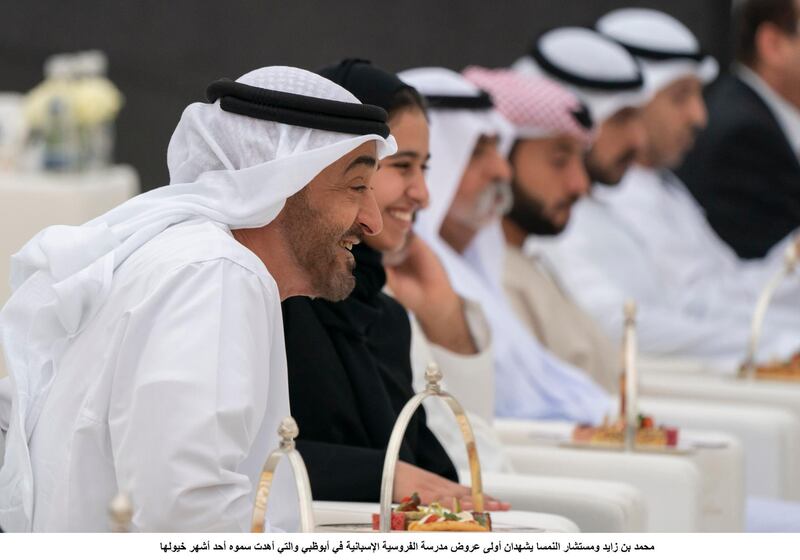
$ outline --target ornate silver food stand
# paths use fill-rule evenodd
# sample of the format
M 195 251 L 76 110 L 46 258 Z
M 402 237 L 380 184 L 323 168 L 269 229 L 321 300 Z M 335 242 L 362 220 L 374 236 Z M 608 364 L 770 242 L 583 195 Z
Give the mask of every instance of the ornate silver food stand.
M 445 401 L 455 416 L 465 443 L 470 468 L 472 497 L 474 510 L 482 513 L 484 509 L 481 472 L 476 443 L 472 427 L 462 406 L 453 396 L 442 390 L 440 383 L 443 376 L 436 364 L 430 363 L 425 371 L 426 388 L 409 400 L 400 413 L 394 426 L 386 451 L 381 486 L 380 517 L 379 531 L 389 533 L 391 525 L 392 497 L 396 467 L 399 459 L 399 451 L 409 423 L 412 417 L 424 400 L 428 398 L 439 398 Z
M 777 289 L 783 281 L 793 273 L 798 266 L 800 259 L 800 236 L 787 247 L 784 254 L 783 265 L 770 279 L 764 288 L 757 301 L 751 324 L 751 330 L 747 354 L 739 370 L 739 377 L 743 379 L 754 379 L 756 375 L 756 354 L 762 333 L 763 325 L 768 307 Z
M 401 411 L 395 424 L 388 443 L 385 458 L 381 485 L 380 520 L 380 532 L 389 532 L 391 525 L 392 497 L 396 465 L 399 459 L 399 451 L 410 419 L 426 398 L 442 398 L 453 412 L 465 441 L 470 467 L 473 507 L 476 512 L 483 512 L 483 497 L 480 466 L 475 438 L 470 423 L 462 406 L 453 396 L 441 389 L 442 374 L 436 364 L 429 364 L 425 374 L 427 384 L 425 389 L 411 398 Z M 280 447 L 271 453 L 263 468 L 257 490 L 252 521 L 252 532 L 263 532 L 269 494 L 276 467 L 283 457 L 288 457 L 294 472 L 300 506 L 300 523 L 302 532 L 312 532 L 315 528 L 310 485 L 304 463 L 299 453 L 295 448 L 294 440 L 299 431 L 294 420 L 290 416 L 281 423 L 279 430 L 281 438 Z M 347 526 L 355 530 L 355 526 Z

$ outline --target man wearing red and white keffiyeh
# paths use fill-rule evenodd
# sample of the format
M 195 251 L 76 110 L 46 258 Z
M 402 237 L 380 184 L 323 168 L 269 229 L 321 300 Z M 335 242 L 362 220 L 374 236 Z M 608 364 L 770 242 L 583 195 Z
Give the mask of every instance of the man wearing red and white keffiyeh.
M 548 264 L 541 254 L 523 252 L 523 246 L 533 236 L 551 236 L 559 233 L 567 226 L 572 205 L 590 190 L 590 181 L 584 165 L 584 156 L 594 137 L 595 130 L 589 110 L 574 94 L 561 85 L 548 79 L 504 69 L 492 70 L 471 66 L 464 71 L 464 76 L 492 96 L 499 112 L 515 126 L 515 139 L 510 148 L 509 159 L 512 166 L 514 203 L 511 211 L 503 220 L 503 230 L 507 244 L 503 280 L 505 290 L 519 316 L 547 348 L 563 359 L 588 372 L 609 390 L 613 391 L 618 367 L 618 349 L 591 318 L 580 309 L 548 270 Z

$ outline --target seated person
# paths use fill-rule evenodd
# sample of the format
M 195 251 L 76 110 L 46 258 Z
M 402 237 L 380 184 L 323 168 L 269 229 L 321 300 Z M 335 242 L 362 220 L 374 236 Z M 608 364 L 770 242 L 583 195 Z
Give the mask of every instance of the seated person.
M 382 251 L 394 251 L 404 245 L 416 210 L 427 206 L 428 194 L 423 174 L 428 160 L 428 129 L 423 102 L 415 90 L 395 77 L 362 61 L 347 60 L 320 73 L 352 91 L 363 101 L 384 107 L 389 114 L 389 126 L 400 147 L 395 157 L 381 160 L 373 185 L 384 224 L 381 234 L 364 238 L 362 244 L 354 245 L 356 287 L 349 299 L 336 303 L 297 297 L 283 303 L 291 408 L 301 430 L 296 444 L 307 466 L 315 499 L 378 502 L 385 450 L 397 415 L 413 393 L 410 357 L 411 333 L 406 308 L 382 291 L 387 275 L 382 263 Z M 451 289 L 441 266 L 410 273 L 407 267 L 395 274 L 397 297 L 405 296 L 430 342 L 459 354 L 477 354 L 463 302 Z M 469 507 L 470 488 L 457 483 L 458 477 L 451 460 L 426 425 L 424 410 L 420 410 L 409 425 L 397 468 L 393 498 L 397 501 L 416 491 L 424 503 L 458 496 Z M 488 499 L 486 509 L 508 508 L 507 504 Z M 437 297 L 425 298 L 424 306 L 420 294 L 430 292 L 436 289 Z
M 637 54 L 652 96 L 641 112 L 646 137 L 635 164 L 617 187 L 596 187 L 591 196 L 578 203 L 570 226 L 547 251 L 566 288 L 614 337 L 620 334 L 619 310 L 626 298 L 634 298 L 639 305 L 638 336 L 642 352 L 655 356 L 698 359 L 716 369 L 735 372 L 745 357 L 756 300 L 771 274 L 781 267 L 779 262 L 758 267 L 752 262 L 745 267 L 715 235 L 696 203 L 669 168 L 678 164 L 707 120 L 701 87 L 715 76 L 716 64 L 711 57 L 702 57 L 696 38 L 683 24 L 661 12 L 635 9 L 614 11 L 598 21 L 598 28 L 628 45 Z M 799 343 L 800 315 L 794 283 L 783 285 L 765 321 L 759 359 L 785 357 L 796 351 Z M 654 36 L 662 37 L 658 46 L 651 43 Z M 695 53 L 692 59 L 681 52 Z
M 704 210 L 706 217 L 717 234 L 742 259 L 760 259 L 800 226 L 800 34 L 798 27 L 800 4 L 797 0 L 743 0 L 735 3 L 735 45 L 736 63 L 731 72 L 723 77 L 711 89 L 708 96 L 709 123 L 678 173 Z
M 143 193 L 81 226 L 50 225 L 15 254 L 13 265 L 14 292 L 0 314 L 0 333 L 10 375 L 0 381 L 0 427 L 6 446 L 0 470 L 0 523 L 6 531 L 97 532 L 109 529 L 109 502 L 123 492 L 132 503 L 132 529 L 141 532 L 232 532 L 250 529 L 255 495 L 264 459 L 278 443 L 277 428 L 290 409 L 280 301 L 292 294 L 342 299 L 354 285 L 348 255 L 341 250 L 343 237 L 381 228 L 371 191 L 356 196 L 341 185 L 368 183 L 381 156 L 395 151 L 383 110 L 363 105 L 343 88 L 308 71 L 287 67 L 266 67 L 249 72 L 234 82 L 222 79 L 208 88 L 209 103 L 191 103 L 183 113 L 167 149 L 171 184 Z M 287 469 L 280 469 L 274 480 L 270 526 L 291 530 L 297 527 L 297 497 Z M 310 250 L 325 261 L 306 259 Z M 259 102 L 271 99 L 269 111 Z
M 595 321 L 578 306 L 554 275 L 546 258 L 532 247 L 534 241 L 559 234 L 567 226 L 572 205 L 589 191 L 590 180 L 584 164 L 584 158 L 596 132 L 587 109 L 577 97 L 559 84 L 543 77 L 536 77 L 509 70 L 493 70 L 471 67 L 464 71 L 465 77 L 492 95 L 500 112 L 515 126 L 515 139 L 509 155 L 512 172 L 513 206 L 502 222 L 506 245 L 503 281 L 506 294 L 522 320 L 548 349 L 564 360 L 588 372 L 609 391 L 616 391 L 620 372 L 619 347 L 606 335 Z
M 553 420 L 598 423 L 609 412 L 611 403 L 607 393 L 584 372 L 559 359 L 547 350 L 518 318 L 502 287 L 502 265 L 506 247 L 499 221 L 508 204 L 510 168 L 498 144 L 512 137 L 508 123 L 495 111 L 490 97 L 458 73 L 442 68 L 420 68 L 403 72 L 400 77 L 416 87 L 430 101 L 431 139 L 432 153 L 437 154 L 431 161 L 430 184 L 434 186 L 430 207 L 420 214 L 414 230 L 431 246 L 442 261 L 457 292 L 462 296 L 481 303 L 487 316 L 494 349 L 494 372 L 495 416 L 524 419 Z M 452 391 L 460 396 L 475 390 L 468 385 Z

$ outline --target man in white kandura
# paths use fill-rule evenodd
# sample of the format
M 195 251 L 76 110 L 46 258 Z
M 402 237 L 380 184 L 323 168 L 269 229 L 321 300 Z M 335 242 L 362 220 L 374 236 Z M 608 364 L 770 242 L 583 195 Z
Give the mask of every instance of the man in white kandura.
M 269 67 L 209 86 L 209 103 L 192 103 L 184 112 L 167 149 L 171 184 L 139 196 L 80 227 L 50 226 L 35 237 L 12 259 L 13 295 L 0 314 L 0 328 L 10 373 L 0 392 L 0 429 L 5 432 L 6 450 L 0 474 L 0 526 L 11 531 L 107 531 L 107 505 L 118 492 L 127 492 L 133 505 L 134 531 L 237 531 L 248 530 L 258 476 L 269 451 L 277 446 L 277 426 L 290 413 L 280 300 L 297 294 L 343 299 L 353 287 L 351 246 L 363 236 L 381 231 L 381 218 L 369 185 L 377 160 L 395 150 L 383 109 L 362 104 L 343 88 L 310 72 L 288 67 Z M 288 469 L 274 480 L 269 515 L 271 526 L 292 530 L 297 526 L 296 498 Z
M 580 422 L 599 422 L 609 410 L 610 402 L 606 393 L 583 372 L 560 360 L 545 349 L 517 317 L 503 291 L 502 270 L 505 244 L 500 227 L 500 217 L 510 203 L 510 169 L 498 143 L 512 140 L 512 128 L 493 108 L 491 98 L 459 74 L 443 68 L 420 68 L 401 73 L 400 77 L 427 97 L 429 108 L 431 158 L 428 181 L 431 186 L 430 206 L 420 212 L 414 229 L 440 257 L 457 292 L 462 296 L 483 304 L 494 344 L 495 386 L 495 414 L 500 417 L 570 420 Z M 466 386 L 455 394 L 468 394 L 471 388 Z M 456 380 L 451 374 L 447 381 L 452 388 Z
M 618 187 L 597 186 L 589 198 L 579 203 L 569 228 L 548 255 L 555 264 L 563 281 L 584 307 L 611 333 L 618 336 L 622 324 L 613 315 L 625 298 L 634 297 L 640 305 L 639 338 L 642 351 L 651 355 L 698 358 L 717 368 L 735 371 L 746 351 L 750 322 L 757 297 L 770 275 L 780 267 L 780 250 L 770 259 L 757 263 L 742 263 L 718 238 L 684 185 L 668 169 L 681 162 L 697 131 L 705 125 L 706 115 L 701 88 L 716 76 L 717 62 L 702 53 L 694 35 L 676 19 L 654 10 L 628 9 L 611 12 L 599 20 L 597 28 L 629 48 L 640 59 L 651 98 L 642 113 L 647 139 L 637 158 L 637 162 Z M 767 317 L 760 358 L 783 357 L 796 350 L 800 340 L 800 306 L 791 283 L 785 286 Z

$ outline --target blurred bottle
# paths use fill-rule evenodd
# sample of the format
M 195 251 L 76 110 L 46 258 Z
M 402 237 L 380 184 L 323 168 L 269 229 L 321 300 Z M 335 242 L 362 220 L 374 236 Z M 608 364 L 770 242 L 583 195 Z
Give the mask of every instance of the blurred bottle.
M 65 171 L 77 171 L 103 168 L 111 165 L 114 141 L 114 120 L 123 102 L 122 93 L 106 78 L 107 58 L 101 51 L 85 51 L 78 53 L 60 54 L 50 57 L 45 63 L 45 80 L 28 93 L 25 99 L 25 113 L 30 132 L 25 161 L 34 163 L 25 167 L 32 170 Z
M 79 154 L 80 150 L 77 124 L 75 118 L 71 93 L 74 77 L 74 69 L 71 57 L 64 55 L 56 55 L 47 60 L 45 67 L 45 82 L 39 86 L 45 89 L 47 93 L 45 97 L 46 109 L 40 128 L 42 149 L 41 158 L 43 170 L 51 171 L 73 171 L 79 169 Z
M 113 117 L 118 109 L 120 95 L 117 89 L 106 77 L 108 62 L 105 54 L 98 50 L 92 50 L 74 54 L 76 99 L 80 130 L 81 149 L 79 163 L 81 169 L 99 169 L 112 165 L 115 130 Z M 109 110 L 109 105 L 116 105 L 113 110 Z

